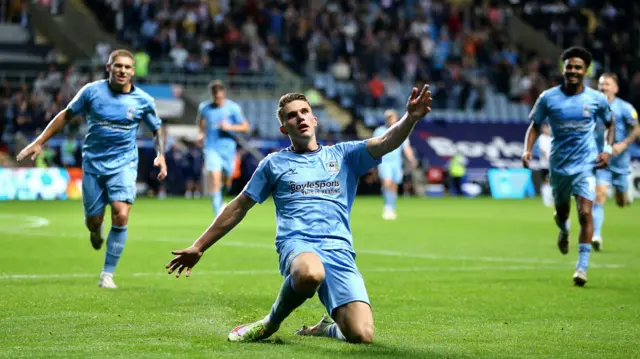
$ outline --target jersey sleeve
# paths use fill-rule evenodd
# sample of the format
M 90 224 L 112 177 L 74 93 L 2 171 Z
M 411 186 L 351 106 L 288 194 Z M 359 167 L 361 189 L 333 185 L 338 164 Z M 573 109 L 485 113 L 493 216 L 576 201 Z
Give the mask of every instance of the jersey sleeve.
M 264 202 L 268 198 L 272 191 L 272 175 L 270 171 L 269 161 L 269 157 L 266 157 L 259 163 L 257 168 L 243 190 L 243 193 L 256 202 L 260 204 Z
M 244 114 L 240 106 L 236 104 L 235 104 L 231 112 L 230 120 L 231 124 L 240 124 L 244 122 L 245 118 Z
M 157 131 L 161 126 L 162 122 L 158 115 L 154 100 L 150 99 L 146 107 L 142 118 L 147 127 L 153 132 Z
M 625 123 L 628 127 L 632 127 L 638 124 L 638 114 L 636 110 L 633 105 L 629 104 L 628 103 L 625 119 Z
M 597 112 L 596 113 L 596 117 L 602 121 L 602 123 L 609 125 L 611 122 L 613 113 L 609 103 L 607 99 L 603 94 L 601 97 L 600 95 L 600 100 Z
M 544 91 L 538 98 L 533 106 L 529 115 L 529 120 L 540 126 L 545 120 L 547 116 L 547 97 Z
M 381 159 L 375 159 L 369 152 L 366 147 L 367 140 L 355 141 L 345 142 L 335 145 L 345 160 L 344 162 L 355 176 L 359 177 L 363 175 L 380 163 L 381 163 Z
M 89 98 L 90 92 L 89 83 L 80 89 L 76 94 L 74 98 L 70 101 L 66 108 L 66 110 L 71 112 L 74 116 L 77 115 L 82 115 L 88 112 L 89 106 Z

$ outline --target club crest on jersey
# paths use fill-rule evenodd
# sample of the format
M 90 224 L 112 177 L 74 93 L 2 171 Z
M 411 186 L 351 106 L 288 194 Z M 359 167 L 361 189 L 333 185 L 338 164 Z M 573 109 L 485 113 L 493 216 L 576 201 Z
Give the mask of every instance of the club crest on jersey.
M 129 120 L 131 120 L 135 118 L 135 115 L 136 109 L 132 107 L 130 107 L 127 109 L 126 118 Z
M 326 162 L 326 165 L 328 173 L 338 173 L 340 169 L 339 166 L 338 161 L 334 160 L 333 160 Z
M 588 105 L 584 105 L 583 108 L 583 117 L 591 117 L 591 107 Z

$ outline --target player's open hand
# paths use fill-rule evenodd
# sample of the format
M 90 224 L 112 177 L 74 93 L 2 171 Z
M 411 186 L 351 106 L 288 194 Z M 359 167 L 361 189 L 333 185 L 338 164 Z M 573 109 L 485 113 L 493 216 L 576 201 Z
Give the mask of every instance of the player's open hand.
M 533 157 L 531 152 L 527 151 L 525 151 L 522 155 L 521 159 L 524 168 L 529 168 L 529 163 Z
M 608 165 L 611 155 L 611 154 L 604 152 L 603 152 L 599 154 L 597 158 L 596 165 L 597 168 L 606 168 Z
M 433 100 L 431 97 L 431 93 L 429 89 L 429 85 L 425 84 L 419 93 L 419 89 L 414 87 L 409 97 L 406 107 L 406 109 L 410 117 L 414 119 L 420 119 L 427 115 L 431 110 L 431 105 Z
M 169 269 L 168 270 L 168 274 L 173 274 L 171 273 L 176 272 L 176 278 L 179 278 L 183 271 L 186 270 L 186 277 L 189 277 L 191 273 L 191 270 L 198 262 L 204 253 L 197 248 L 192 246 L 181 250 L 171 251 L 172 254 L 176 255 L 176 257 L 166 264 L 165 268 Z
M 21 161 L 25 158 L 30 157 L 32 161 L 33 160 L 37 159 L 36 158 L 40 153 L 42 149 L 41 145 L 35 142 L 32 142 L 26 147 L 21 151 L 19 153 L 16 157 L 17 161 Z
M 161 168 L 160 169 L 160 170 L 157 177 L 158 180 L 163 180 L 166 178 L 167 174 L 167 168 L 166 161 L 164 156 L 160 155 L 155 158 L 154 162 L 154 166 Z

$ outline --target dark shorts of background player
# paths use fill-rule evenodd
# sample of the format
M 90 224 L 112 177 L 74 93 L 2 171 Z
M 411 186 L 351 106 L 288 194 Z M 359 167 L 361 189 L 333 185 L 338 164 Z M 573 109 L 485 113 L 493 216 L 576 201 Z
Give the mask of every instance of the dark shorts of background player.
M 540 171 L 542 180 L 544 181 L 548 181 L 549 179 L 549 173 L 550 173 L 548 168 L 542 168 Z

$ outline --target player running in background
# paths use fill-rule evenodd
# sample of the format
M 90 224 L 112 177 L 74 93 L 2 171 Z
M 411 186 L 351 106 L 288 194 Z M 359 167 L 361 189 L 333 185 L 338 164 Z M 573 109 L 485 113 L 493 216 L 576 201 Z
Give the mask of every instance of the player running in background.
M 359 178 L 380 163 L 380 158 L 402 145 L 420 119 L 429 113 L 432 100 L 427 85 L 420 91 L 414 87 L 406 107 L 407 113 L 381 136 L 362 141 L 345 142 L 330 146 L 320 146 L 316 140 L 317 121 L 305 96 L 297 93 L 286 94 L 280 98 L 277 111 L 281 132 L 290 138 L 292 146 L 279 152 L 272 153 L 262 160 L 242 193 L 229 203 L 209 227 L 191 247 L 171 252 L 177 256 L 166 265 L 169 274 L 176 272 L 176 278 L 185 270 L 187 277 L 205 251 L 235 227 L 256 203 L 262 203 L 271 195 L 275 201 L 277 229 L 275 242 L 279 257 L 280 271 L 285 278 L 279 294 L 269 313 L 264 319 L 234 328 L 227 338 L 232 341 L 257 341 L 267 338 L 277 331 L 282 323 L 293 311 L 316 293 L 334 322 L 325 316 L 319 324 L 311 328 L 302 327 L 296 334 L 331 337 L 355 343 L 372 343 L 374 333 L 373 318 L 368 296 L 363 279 L 356 266 L 349 220 Z
M 612 73 L 604 73 L 599 79 L 598 88 L 607 98 L 614 115 L 615 133 L 615 143 L 613 147 L 613 155 L 607 168 L 598 169 L 596 173 L 596 199 L 593 206 L 594 232 L 593 239 L 593 246 L 596 251 L 602 250 L 602 226 L 604 222 L 604 204 L 606 200 L 608 187 L 612 185 L 615 189 L 615 196 L 617 205 L 623 207 L 631 203 L 628 179 L 630 168 L 631 157 L 627 149 L 639 135 L 640 130 L 638 126 L 638 114 L 631 104 L 617 97 L 618 89 L 617 76 Z M 599 149 L 603 147 L 605 142 L 604 138 L 605 134 L 604 124 L 600 121 L 596 130 L 596 138 Z
M 226 93 L 223 83 L 219 81 L 213 81 L 209 86 L 212 99 L 201 102 L 199 106 L 197 122 L 199 130 L 199 142 L 204 143 L 205 170 L 209 179 L 208 185 L 214 213 L 217 217 L 220 213 L 223 205 L 222 191 L 224 182 L 228 187 L 232 178 L 237 145 L 234 138 L 233 133 L 249 133 L 249 125 L 244 116 L 243 112 L 238 104 L 226 98 Z
M 554 215 L 555 221 L 560 230 L 558 237 L 558 246 L 562 254 L 567 254 L 569 250 L 569 217 L 572 194 L 576 198 L 579 221 L 581 228 L 579 236 L 579 257 L 573 277 L 575 285 L 582 286 L 587 282 L 587 271 L 592 244 L 593 230 L 592 208 L 595 197 L 595 182 L 594 169 L 606 167 L 613 151 L 612 146 L 615 134 L 611 109 L 606 98 L 602 93 L 584 86 L 583 82 L 585 74 L 592 60 L 591 54 L 585 49 L 573 46 L 562 53 L 564 84 L 546 90 L 538 98 L 530 114 L 531 123 L 527 131 L 525 142 L 525 151 L 522 156 L 523 165 L 528 168 L 532 155 L 531 150 L 540 133 L 540 126 L 547 119 L 553 134 L 550 162 L 550 178 L 556 211 Z M 595 139 L 595 125 L 598 120 L 602 121 L 609 130 L 603 152 L 599 154 Z
M 542 177 L 541 193 L 544 206 L 553 207 L 554 204 L 552 191 L 549 180 L 549 163 L 551 151 L 551 144 L 552 140 L 549 125 L 546 123 L 541 126 L 541 132 L 537 140 L 539 154 L 541 167 Z
M 397 218 L 396 211 L 396 205 L 398 193 L 398 185 L 402 183 L 403 177 L 403 167 L 402 154 L 406 156 L 412 168 L 417 168 L 417 163 L 408 138 L 400 147 L 384 156 L 380 165 L 378 165 L 378 174 L 382 184 L 382 192 L 384 200 L 384 206 L 382 218 L 386 220 L 394 220 Z M 374 131 L 373 136 L 376 137 L 382 136 L 390 127 L 398 121 L 398 115 L 396 111 L 392 110 L 388 110 L 384 112 L 385 121 L 385 125 L 380 126 Z
M 110 54 L 106 68 L 110 79 L 89 83 L 80 90 L 64 110 L 57 114 L 40 136 L 18 154 L 18 161 L 28 157 L 35 158 L 40 152 L 43 145 L 69 121 L 77 115 L 84 115 L 89 128 L 82 149 L 82 196 L 85 214 L 85 223 L 90 232 L 90 240 L 94 249 L 99 250 L 104 242 L 102 232 L 105 208 L 110 203 L 112 226 L 107 238 L 107 246 L 104 265 L 100 278 L 99 285 L 104 288 L 117 288 L 113 280 L 115 269 L 124 248 L 127 236 L 128 217 L 136 196 L 136 183 L 138 164 L 138 149 L 136 143 L 136 134 L 141 121 L 145 123 L 153 133 L 156 156 L 153 164 L 160 168 L 158 179 L 163 180 L 168 174 L 164 155 L 165 149 L 161 120 L 158 118 L 153 98 L 142 90 L 134 86 L 131 81 L 134 74 L 134 56 L 127 50 L 116 50 Z

